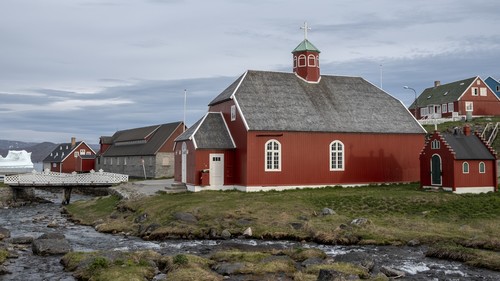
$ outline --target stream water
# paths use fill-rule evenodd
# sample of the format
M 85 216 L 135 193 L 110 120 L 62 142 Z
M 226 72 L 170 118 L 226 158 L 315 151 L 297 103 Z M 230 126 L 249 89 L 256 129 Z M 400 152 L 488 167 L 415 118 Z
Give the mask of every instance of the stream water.
M 73 251 L 89 251 L 102 250 L 106 251 L 152 249 L 163 254 L 191 253 L 202 255 L 208 254 L 218 249 L 230 247 L 234 245 L 242 246 L 247 248 L 258 247 L 288 248 L 298 246 L 320 248 L 330 256 L 337 260 L 351 261 L 368 256 L 375 260 L 376 268 L 384 265 L 406 272 L 406 278 L 397 280 L 484 280 L 488 281 L 500 280 L 500 272 L 469 267 L 461 263 L 424 257 L 424 247 L 337 246 L 331 245 L 305 244 L 288 241 L 265 241 L 245 239 L 221 240 L 180 240 L 158 241 L 144 241 L 135 237 L 126 237 L 122 235 L 103 234 L 95 231 L 92 227 L 77 225 L 70 222 L 60 213 L 60 205 L 61 199 L 55 195 L 47 192 L 37 191 L 38 195 L 47 198 L 55 203 L 37 204 L 18 208 L 0 209 L 0 226 L 9 229 L 12 237 L 23 237 L 30 236 L 35 238 L 46 232 L 62 232 L 69 241 Z M 59 261 L 61 256 L 40 257 L 32 254 L 31 247 L 18 250 L 19 257 L 8 261 L 4 264 L 11 274 L 0 275 L 0 280 L 75 280 L 69 272 L 65 272 Z M 72 200 L 86 199 L 86 197 L 74 194 Z M 49 228 L 48 223 L 57 226 Z

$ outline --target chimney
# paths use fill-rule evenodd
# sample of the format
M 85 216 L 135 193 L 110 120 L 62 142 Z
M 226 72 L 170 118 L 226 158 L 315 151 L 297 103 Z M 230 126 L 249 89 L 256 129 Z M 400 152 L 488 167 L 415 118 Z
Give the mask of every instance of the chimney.
M 466 136 L 470 136 L 471 134 L 471 129 L 469 125 L 467 123 L 464 127 L 464 135 Z
M 75 137 L 71 137 L 71 147 L 74 148 L 76 144 L 76 138 Z
M 435 88 L 441 85 L 441 82 L 439 80 L 435 80 L 437 81 L 434 81 L 434 86 Z

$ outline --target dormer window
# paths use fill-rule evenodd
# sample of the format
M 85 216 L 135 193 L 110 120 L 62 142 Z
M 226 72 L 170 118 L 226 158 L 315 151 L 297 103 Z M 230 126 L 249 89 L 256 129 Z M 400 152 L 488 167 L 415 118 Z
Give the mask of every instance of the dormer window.
M 431 144 L 431 149 L 440 149 L 440 142 L 436 139 L 434 139 Z

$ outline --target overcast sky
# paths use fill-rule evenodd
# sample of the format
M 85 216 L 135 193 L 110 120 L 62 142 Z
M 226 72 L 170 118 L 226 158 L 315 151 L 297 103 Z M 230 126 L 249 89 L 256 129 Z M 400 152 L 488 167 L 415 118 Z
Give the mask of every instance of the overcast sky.
M 398 0 L 346 1 L 324 0 L 221 0 L 201 1 L 179 0 L 0 0 L 0 140 L 68 142 L 72 136 L 90 143 L 99 143 L 99 136 L 110 135 L 120 130 L 183 120 L 184 88 L 187 92 L 186 124 L 191 125 L 205 114 L 209 102 L 248 69 L 291 72 L 292 64 L 291 51 L 305 38 L 301 27 L 306 20 L 311 28 L 307 38 L 320 50 L 321 71 L 323 75 L 361 76 L 409 105 L 414 101 L 414 91 L 402 89 L 405 84 L 413 88 L 419 93 L 439 79 L 443 84 L 475 76 L 500 78 L 500 2 L 496 0 L 457 1 L 435 0 L 404 1 Z

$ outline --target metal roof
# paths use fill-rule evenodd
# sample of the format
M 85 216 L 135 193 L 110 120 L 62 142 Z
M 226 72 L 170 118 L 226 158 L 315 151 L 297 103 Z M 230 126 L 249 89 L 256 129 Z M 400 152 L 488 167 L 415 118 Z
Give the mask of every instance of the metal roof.
M 53 150 L 43 161 L 44 162 L 59 163 L 63 161 L 68 155 L 72 154 L 74 150 L 80 146 L 83 142 L 84 141 L 78 141 L 80 142 L 76 142 L 74 146 L 72 146 L 72 143 L 62 143 L 57 145 Z
M 360 77 L 351 77 L 322 75 L 321 80 L 317 83 L 309 83 L 299 78 L 293 73 L 286 73 L 249 70 L 232 84 L 211 102 L 209 106 L 217 104 L 231 99 L 235 99 L 250 130 L 267 131 L 340 132 L 371 133 L 415 133 L 422 134 L 426 132 L 401 102 L 387 93 Z
M 119 156 L 132 156 L 155 155 L 163 145 L 172 135 L 177 128 L 182 125 L 182 122 L 174 122 L 165 124 L 151 126 L 118 131 L 113 136 L 113 143 L 102 155 L 106 157 Z
M 311 42 L 306 39 L 304 39 L 292 52 L 292 53 L 304 51 L 313 51 L 319 53 L 320 53 L 319 49 L 316 48 Z
M 417 99 L 417 104 L 419 108 L 424 107 L 430 105 L 437 105 L 446 104 L 458 100 L 462 95 L 475 80 L 478 76 L 454 82 L 433 87 L 428 88 L 423 91 Z M 413 102 L 409 108 L 415 108 L 415 102 Z
M 451 147 L 455 153 L 455 159 L 462 160 L 494 160 L 495 158 L 491 152 L 486 146 L 476 135 L 472 134 L 468 136 L 461 133 L 453 134 L 447 133 L 443 133 L 442 135 L 446 141 Z
M 203 118 L 198 121 L 175 140 L 178 141 L 183 141 L 192 139 L 196 145 L 196 149 L 231 149 L 235 148 L 235 145 L 222 115 L 220 112 L 208 112 Z

